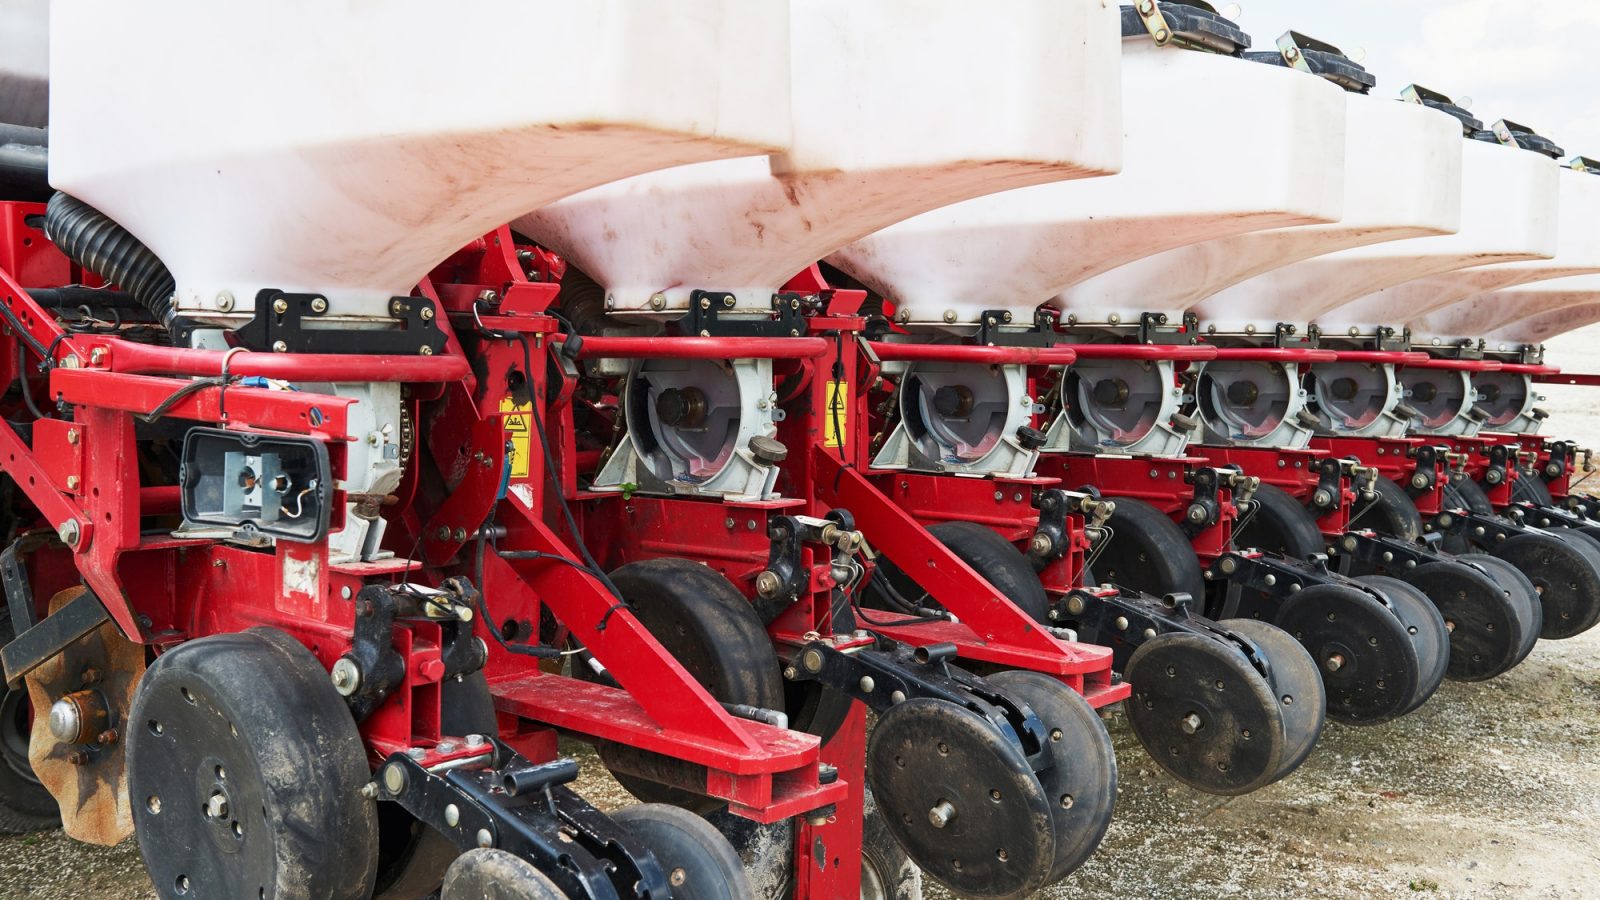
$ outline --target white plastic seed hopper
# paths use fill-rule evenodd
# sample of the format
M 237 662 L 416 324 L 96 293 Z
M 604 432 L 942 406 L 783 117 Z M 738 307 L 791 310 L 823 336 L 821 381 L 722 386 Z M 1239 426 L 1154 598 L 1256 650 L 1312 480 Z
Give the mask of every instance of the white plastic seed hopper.
M 1090 309 L 1069 302 L 1071 288 L 1103 272 L 1175 247 L 1234 234 L 1337 219 L 1343 203 L 1344 101 L 1340 88 L 1305 73 L 1171 44 L 1159 47 L 1136 18 L 1124 19 L 1123 69 L 1124 171 L 1110 178 L 1021 189 L 944 208 L 886 229 L 841 251 L 828 260 L 895 304 L 897 322 L 914 332 L 970 331 L 983 310 L 1008 313 L 1019 327 L 1030 325 L 1040 304 L 1062 304 L 1074 324 L 1135 325 L 1147 306 L 1131 295 Z M 1170 361 L 1144 363 L 1105 359 L 1081 360 L 1072 367 L 1091 384 L 1115 375 L 1128 384 L 1121 406 L 1100 420 L 1056 421 L 1045 447 L 1142 452 L 1178 452 L 1187 438 L 1167 425 L 1179 402 Z M 901 391 L 901 430 L 880 451 L 879 464 L 897 463 L 909 417 L 938 417 L 928 401 Z M 949 447 L 928 447 L 923 456 L 956 460 L 946 467 L 968 472 L 994 471 L 996 461 Z M 1248 44 L 1248 37 L 1218 16 L 1203 23 L 1233 36 L 1227 50 Z M 973 392 L 995 378 L 947 371 L 938 380 L 960 380 Z M 936 421 L 915 431 L 937 437 Z M 1168 14 L 1194 14 L 1193 8 L 1173 6 Z M 1018 409 L 1018 391 L 1003 399 Z
M 433 265 L 469 240 L 529 210 L 597 184 L 668 166 L 776 149 L 787 144 L 788 4 L 708 0 L 663 5 L 611 0 L 574 4 L 549 0 L 485 0 L 469 16 L 451 15 L 425 0 L 350 5 L 299 0 L 270 4 L 83 1 L 54 8 L 51 183 L 120 221 L 162 258 L 177 280 L 179 312 L 210 317 L 249 305 L 261 287 L 320 292 L 330 301 L 330 317 L 385 316 L 389 298 L 406 294 Z M 146 45 L 138 67 L 122 65 L 125 54 L 105 52 L 136 37 Z M 417 50 L 420 33 L 431 47 L 470 48 L 470 61 Z M 560 35 L 531 49 L 529 35 Z
M 1248 233 L 1190 245 L 1125 265 L 1076 286 L 1063 296 L 1069 309 L 1091 309 L 1125 302 L 1131 297 L 1174 318 L 1191 310 L 1209 333 L 1232 332 L 1248 343 L 1275 334 L 1277 320 L 1241 320 L 1230 302 L 1215 295 L 1257 275 L 1321 255 L 1380 242 L 1451 233 L 1460 226 L 1461 123 L 1448 114 L 1418 104 L 1398 103 L 1349 89 L 1369 86 L 1372 79 L 1332 47 L 1291 32 L 1279 39 L 1279 59 L 1305 61 L 1312 70 L 1343 81 L 1347 108 L 1343 218 L 1338 222 Z M 1300 362 L 1290 360 L 1229 359 L 1201 364 L 1197 416 L 1210 441 L 1270 446 L 1302 446 L 1311 436 Z M 1337 414 L 1370 422 L 1392 414 L 1399 392 L 1381 389 L 1383 381 L 1393 382 L 1393 370 L 1369 363 L 1341 362 L 1318 365 L 1343 383 L 1372 387 L 1318 410 L 1319 417 Z
M 1583 275 L 1527 284 L 1477 296 L 1451 308 L 1451 334 L 1482 336 L 1489 351 L 1513 351 L 1524 345 L 1537 345 L 1550 337 L 1591 324 L 1595 305 L 1600 303 L 1600 275 Z
M 1600 320 L 1600 275 L 1583 275 L 1550 280 L 1479 295 L 1443 311 L 1451 316 L 1449 334 L 1481 336 L 1485 350 L 1494 353 L 1515 353 L 1534 360 L 1544 360 L 1543 342 Z M 1523 371 L 1474 372 L 1471 382 L 1477 395 L 1476 407 L 1484 429 L 1523 434 L 1537 434 L 1546 416 L 1537 406 L 1544 398 L 1536 392 L 1531 374 Z
M 1550 258 L 1556 252 L 1557 165 L 1539 154 L 1470 139 L 1462 144 L 1462 194 L 1460 230 L 1454 234 L 1380 243 L 1336 252 L 1273 270 L 1219 292 L 1206 302 L 1207 320 L 1223 332 L 1241 331 L 1248 323 L 1320 323 L 1325 334 L 1347 331 L 1366 334 L 1378 325 L 1399 324 L 1405 315 L 1397 310 L 1371 309 L 1359 304 L 1363 298 L 1385 287 L 1481 265 Z
M 49 0 L 7 0 L 0 4 L 0 123 L 27 126 L 45 126 L 48 106 L 48 30 Z
M 707 159 L 767 152 L 789 140 L 787 4 L 703 0 L 665 5 L 609 0 L 577 4 L 541 0 L 488 0 L 463 17 L 424 0 L 371 4 L 330 4 L 301 0 L 270 4 L 83 1 L 55 6 L 51 28 L 52 184 L 117 220 L 161 257 L 176 280 L 177 311 L 197 320 L 236 325 L 251 317 L 262 289 L 315 293 L 328 301 L 325 321 L 390 326 L 389 300 L 407 294 L 432 267 L 469 241 L 519 214 L 589 187 L 645 171 Z M 303 386 L 356 397 L 345 488 L 352 493 L 388 493 L 399 483 L 400 397 L 397 383 Z M 333 544 L 343 556 L 377 556 L 383 519 L 352 514 Z M 421 33 L 430 47 L 470 48 L 471 58 L 418 50 Z M 139 66 L 126 65 L 129 40 L 140 41 Z M 529 35 L 560 35 L 530 51 Z
M 1388 309 L 1411 317 L 1397 319 L 1410 325 L 1414 345 L 1442 345 L 1456 339 L 1477 339 L 1483 332 L 1469 328 L 1462 318 L 1471 314 L 1473 298 L 1520 285 L 1600 272 L 1600 176 L 1563 168 L 1559 173 L 1560 195 L 1556 252 L 1552 258 L 1482 266 L 1411 282 L 1380 291 L 1360 302 L 1371 309 Z
M 1483 265 L 1550 258 L 1556 251 L 1557 165 L 1541 154 L 1478 140 L 1463 141 L 1461 227 L 1456 234 L 1380 243 L 1324 255 L 1262 274 L 1218 293 L 1206 302 L 1207 326 L 1232 333 L 1279 323 L 1318 324 L 1325 341 L 1371 342 L 1382 328 L 1398 333 L 1407 318 L 1402 311 L 1367 307 L 1363 299 L 1383 288 Z M 1311 387 L 1321 431 L 1352 436 L 1393 436 L 1403 433 L 1420 407 L 1402 405 L 1403 392 L 1391 363 L 1347 365 L 1317 365 Z M 1467 390 L 1467 375 L 1452 370 L 1409 368 L 1407 386 L 1429 382 L 1422 394 L 1438 397 L 1444 407 L 1449 396 Z M 1462 118 L 1466 132 L 1477 134 L 1478 122 L 1440 95 L 1425 91 L 1410 95 Z M 1413 393 L 1413 402 L 1430 402 Z
M 772 313 L 777 290 L 800 270 L 864 235 L 929 209 L 999 190 L 1114 171 L 1120 160 L 1117 12 L 1093 0 L 1008 0 L 975 16 L 969 3 L 902 0 L 865 4 L 848 0 L 794 0 L 793 10 L 793 149 L 770 160 L 740 160 L 683 167 L 608 185 L 533 212 L 513 223 L 514 228 L 561 253 L 605 290 L 605 310 L 615 318 L 681 319 L 696 291 L 713 291 L 718 314 Z M 770 495 L 777 472 L 771 360 L 720 361 L 659 359 L 635 364 L 627 392 L 628 433 L 594 482 L 598 490 L 634 484 L 649 490 L 746 498 Z
M 1600 177 L 1589 171 L 1567 168 L 1560 172 L 1560 202 L 1557 253 L 1550 259 L 1478 267 L 1403 285 L 1379 293 L 1399 304 L 1393 308 L 1415 312 L 1410 321 L 1414 343 L 1422 345 L 1478 338 L 1507 318 L 1522 312 L 1506 303 L 1514 295 L 1505 289 L 1541 282 L 1600 274 Z

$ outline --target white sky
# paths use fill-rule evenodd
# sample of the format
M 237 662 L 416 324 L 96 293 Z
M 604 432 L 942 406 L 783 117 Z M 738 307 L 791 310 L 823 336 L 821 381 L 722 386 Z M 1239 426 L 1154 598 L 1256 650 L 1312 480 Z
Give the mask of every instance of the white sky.
M 1580 153 L 1600 158 L 1600 93 L 1589 87 L 1594 35 L 1600 28 L 1600 0 L 1273 0 L 1236 0 L 1242 9 L 1236 23 L 1252 36 L 1255 49 L 1272 49 L 1277 36 L 1290 28 L 1350 51 L 1359 47 L 1367 53 L 1363 65 L 1379 79 L 1373 94 L 1393 98 L 1403 86 L 1414 82 L 1457 98 L 1471 97 L 1471 112 L 1487 124 L 1504 117 L 1531 127 L 1567 150 L 1566 158 Z M 1227 0 L 1213 2 L 1221 10 Z

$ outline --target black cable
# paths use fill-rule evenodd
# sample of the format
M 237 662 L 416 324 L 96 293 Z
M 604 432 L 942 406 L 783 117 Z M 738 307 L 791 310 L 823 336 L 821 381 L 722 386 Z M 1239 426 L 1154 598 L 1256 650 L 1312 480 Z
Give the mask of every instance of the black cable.
M 51 358 L 50 352 L 31 335 L 7 304 L 0 303 L 0 316 L 3 316 L 11 327 L 14 334 L 40 357 L 48 363 Z
M 533 372 L 531 346 L 526 334 L 518 332 L 512 335 L 522 346 L 525 369 L 525 380 L 529 393 L 529 403 L 535 433 L 538 439 L 544 463 L 543 468 L 548 484 L 554 495 L 575 547 L 587 565 L 589 573 L 602 583 L 611 594 L 615 602 L 598 623 L 595 629 L 603 632 L 612 613 L 628 606 L 621 593 L 589 551 L 579 529 L 553 465 L 554 458 L 543 423 L 540 409 L 542 398 L 533 396 L 534 387 L 537 383 Z
M 202 390 L 212 387 L 226 388 L 228 376 L 220 376 L 197 379 L 186 384 L 175 391 L 148 413 L 138 415 L 137 418 L 146 423 L 153 423 L 164 416 L 181 401 Z
M 556 659 L 563 655 L 559 649 L 524 643 L 512 643 L 506 640 L 497 621 L 488 607 L 487 594 L 482 581 L 483 563 L 488 527 L 479 530 L 475 552 L 475 564 L 478 589 L 478 610 L 486 629 L 502 649 L 509 653 L 541 659 Z M 553 559 L 576 566 L 572 561 L 556 555 L 539 553 L 535 551 L 525 551 L 541 557 Z M 536 558 L 531 556 L 518 558 Z
M 16 356 L 18 373 L 21 384 L 21 391 L 25 405 L 30 413 L 34 415 L 36 420 L 47 418 L 37 405 L 32 395 L 31 385 L 27 370 L 26 350 L 20 341 L 16 346 Z

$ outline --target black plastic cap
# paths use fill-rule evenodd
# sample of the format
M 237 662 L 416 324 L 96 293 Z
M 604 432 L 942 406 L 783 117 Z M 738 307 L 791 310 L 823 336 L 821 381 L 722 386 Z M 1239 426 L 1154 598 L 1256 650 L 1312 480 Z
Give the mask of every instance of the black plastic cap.
M 1277 51 L 1258 51 L 1245 53 L 1243 58 L 1256 62 L 1284 67 L 1299 68 L 1323 78 L 1352 93 L 1367 94 L 1376 84 L 1376 78 L 1359 64 L 1345 55 L 1338 47 L 1291 30 L 1279 38 Z
M 1411 84 L 1401 90 L 1400 95 L 1402 100 L 1444 112 L 1455 118 L 1461 123 L 1464 136 L 1476 139 L 1483 126 L 1483 122 L 1472 115 L 1465 109 L 1454 104 L 1450 97 L 1442 93 L 1428 89 L 1416 84 Z
M 1171 31 L 1171 35 L 1164 41 L 1148 30 L 1136 6 L 1126 5 L 1120 7 L 1122 38 L 1147 37 L 1163 44 L 1169 42 L 1188 49 L 1201 50 L 1237 57 L 1251 42 L 1250 36 L 1217 12 L 1212 5 L 1201 0 L 1136 0 L 1155 4 Z

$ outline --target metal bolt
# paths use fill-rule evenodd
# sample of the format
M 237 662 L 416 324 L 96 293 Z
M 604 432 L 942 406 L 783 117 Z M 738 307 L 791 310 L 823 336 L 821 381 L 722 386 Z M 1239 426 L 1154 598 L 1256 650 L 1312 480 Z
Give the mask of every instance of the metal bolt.
M 288 347 L 286 342 L 282 340 L 278 340 L 273 343 L 272 348 L 274 352 L 287 352 Z
M 310 306 L 311 310 L 317 314 L 325 313 L 328 309 L 328 302 L 325 298 L 319 297 L 311 299 Z
M 406 752 L 408 757 L 417 761 L 424 759 L 427 755 L 426 749 L 419 747 L 411 747 Z
M 865 693 L 871 693 L 875 688 L 875 680 L 870 676 L 862 676 L 859 682 L 861 690 Z
M 1180 720 L 1180 726 L 1184 733 L 1190 735 L 1196 734 L 1203 727 L 1203 722 L 1196 713 L 1190 712 Z
M 1339 654 L 1331 654 L 1325 662 L 1325 667 L 1330 672 L 1337 672 L 1344 666 L 1345 660 L 1343 656 Z
M 57 533 L 60 540 L 69 547 L 76 548 L 81 535 L 80 528 L 75 519 L 68 519 L 57 527 Z
M 1030 540 L 1029 549 L 1030 553 L 1036 556 L 1041 556 L 1048 553 L 1052 547 L 1052 541 L 1047 535 L 1041 534 L 1037 534 Z
M 288 303 L 286 299 L 279 297 L 273 303 L 273 311 L 280 314 L 286 313 L 288 309 Z
M 330 679 L 337 692 L 342 696 L 349 697 L 359 689 L 362 679 L 362 674 L 359 666 L 355 661 L 346 657 L 341 657 L 334 665 L 330 673 Z
M 363 798 L 371 800 L 377 797 L 379 789 L 375 782 L 368 782 L 362 786 L 360 793 Z
M 903 702 L 907 699 L 905 693 L 899 690 L 895 690 L 891 694 L 890 698 L 892 703 L 897 705 Z
M 665 309 L 667 303 L 667 299 L 664 293 L 657 292 L 651 295 L 649 299 L 649 306 L 652 310 L 659 311 Z
M 453 804 L 447 804 L 444 811 L 444 816 L 447 826 L 454 827 L 459 823 L 460 817 L 460 811 L 457 805 Z
M 79 477 L 75 475 L 69 475 L 66 480 L 66 486 L 68 490 L 75 490 L 78 488 L 80 481 Z
M 480 734 L 469 734 L 465 736 L 465 744 L 470 749 L 478 749 L 487 745 L 488 741 L 484 735 Z
M 419 348 L 419 354 L 425 356 L 429 356 L 433 355 L 433 348 L 425 345 Z
M 398 764 L 391 763 L 383 768 L 382 776 L 384 789 L 392 796 L 396 796 L 403 792 L 406 786 L 407 775 L 404 769 Z
M 489 848 L 493 846 L 493 838 L 490 832 L 486 829 L 481 829 L 477 832 L 476 839 L 476 843 L 479 848 Z
M 222 312 L 230 312 L 234 309 L 235 303 L 235 298 L 229 291 L 222 291 L 217 294 L 215 301 L 218 310 Z
M 1114 623 L 1116 627 L 1119 631 L 1125 631 L 1129 626 L 1129 620 L 1125 617 L 1118 616 Z
M 109 728 L 99 733 L 96 737 L 95 742 L 101 745 L 108 745 L 116 743 L 121 735 L 116 728 Z
M 431 321 L 435 315 L 433 308 L 430 306 L 425 306 L 419 310 L 419 315 L 422 320 L 427 321 Z
M 957 319 L 957 313 L 953 310 L 946 310 L 943 314 L 943 320 L 947 323 L 954 323 Z
M 672 887 L 681 887 L 686 883 L 687 877 L 685 869 L 681 867 L 674 867 L 669 875 L 669 881 Z
M 66 438 L 69 445 L 77 445 L 80 440 L 80 433 L 75 429 L 69 429 L 66 434 Z
M 206 805 L 207 814 L 213 818 L 221 819 L 226 817 L 228 812 L 228 803 L 226 797 L 220 790 L 211 794 Z
M 448 755 L 456 752 L 459 748 L 456 742 L 448 740 L 442 740 L 436 746 L 436 751 L 442 755 Z

